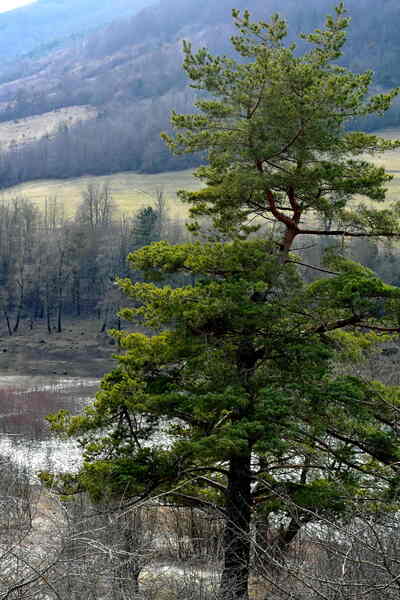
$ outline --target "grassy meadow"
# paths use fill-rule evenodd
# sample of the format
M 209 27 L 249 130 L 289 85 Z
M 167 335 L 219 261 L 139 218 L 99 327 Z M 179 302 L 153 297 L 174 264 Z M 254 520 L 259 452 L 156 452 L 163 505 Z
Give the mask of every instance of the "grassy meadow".
M 400 201 L 400 148 L 399 150 L 388 151 L 384 155 L 374 158 L 374 162 L 385 167 L 389 173 L 393 176 L 393 180 L 389 183 L 386 198 L 388 202 Z M 390 128 L 375 132 L 376 134 L 389 139 L 400 139 L 400 128 Z
M 61 180 L 43 180 L 33 181 L 11 187 L 0 192 L 0 201 L 18 197 L 23 197 L 33 202 L 38 208 L 43 209 L 48 199 L 57 199 L 64 207 L 66 217 L 72 217 L 81 201 L 82 195 L 90 182 L 101 186 L 107 184 L 111 191 L 113 199 L 119 212 L 129 214 L 135 213 L 143 207 L 153 203 L 158 190 L 163 190 L 167 203 L 170 218 L 177 220 L 186 220 L 189 208 L 177 199 L 176 192 L 180 189 L 196 189 L 201 185 L 193 176 L 192 169 L 179 171 L 167 172 L 155 174 L 143 174 L 132 172 L 125 172 L 102 176 L 86 176 L 77 178 Z M 400 199 L 400 149 L 373 159 L 376 163 L 384 165 L 394 178 L 388 187 L 387 199 L 388 203 Z M 383 130 L 375 133 L 392 139 L 400 137 L 400 128 Z
M 176 193 L 178 189 L 195 189 L 200 186 L 199 182 L 193 177 L 192 170 L 185 170 L 155 174 L 140 174 L 132 172 L 126 172 L 104 176 L 86 176 L 72 179 L 58 180 L 39 180 L 26 183 L 3 190 L 0 194 L 0 199 L 6 200 L 17 197 L 23 197 L 33 202 L 38 208 L 43 209 L 47 200 L 56 198 L 64 207 L 65 215 L 69 217 L 73 216 L 82 198 L 82 194 L 89 184 L 108 185 L 117 208 L 119 212 L 131 214 L 153 203 L 158 189 L 162 190 L 167 201 L 169 216 L 175 220 L 185 220 L 188 213 L 187 207 L 177 199 Z

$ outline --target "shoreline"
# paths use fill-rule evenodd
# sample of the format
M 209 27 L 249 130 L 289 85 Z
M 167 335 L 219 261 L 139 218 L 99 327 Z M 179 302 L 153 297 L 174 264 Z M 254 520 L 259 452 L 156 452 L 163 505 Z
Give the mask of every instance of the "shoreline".
M 75 321 L 70 320 L 61 333 L 54 332 L 50 334 L 46 331 L 45 326 L 41 324 L 30 330 L 27 324 L 21 327 L 19 333 L 9 337 L 4 330 L 0 332 L 0 374 L 6 375 L 45 376 L 91 377 L 100 378 L 112 369 L 116 363 L 113 357 L 117 350 L 114 340 L 106 333 L 98 333 L 98 322 L 93 320 Z

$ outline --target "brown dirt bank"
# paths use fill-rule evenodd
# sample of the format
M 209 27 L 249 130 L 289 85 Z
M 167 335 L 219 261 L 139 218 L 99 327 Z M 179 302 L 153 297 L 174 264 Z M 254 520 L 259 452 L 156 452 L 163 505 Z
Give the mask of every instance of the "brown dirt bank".
M 106 334 L 100 334 L 98 321 L 72 321 L 66 323 L 62 333 L 53 332 L 49 335 L 44 324 L 35 324 L 32 331 L 25 322 L 17 333 L 10 337 L 4 329 L 0 329 L 0 372 L 7 374 L 26 375 L 58 375 L 100 377 L 109 371 L 116 363 L 111 357 L 117 350 L 113 340 Z

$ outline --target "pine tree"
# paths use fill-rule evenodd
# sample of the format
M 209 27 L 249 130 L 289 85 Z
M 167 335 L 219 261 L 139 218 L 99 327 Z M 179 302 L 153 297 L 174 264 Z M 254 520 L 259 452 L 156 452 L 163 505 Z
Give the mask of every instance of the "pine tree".
M 135 301 L 137 308 L 122 311 L 123 316 L 153 329 L 154 335 L 115 332 L 124 351 L 117 368 L 104 378 L 96 400 L 80 417 L 63 412 L 50 418 L 54 429 L 79 438 L 85 461 L 76 479 L 96 499 L 108 494 L 139 499 L 163 492 L 171 501 L 190 506 L 215 507 L 225 516 L 224 561 L 221 579 L 221 599 L 247 600 L 250 565 L 251 523 L 257 518 L 280 525 L 263 544 L 273 566 L 305 524 L 332 515 L 344 517 L 353 498 L 397 504 L 399 453 L 396 424 L 400 390 L 349 375 L 344 360 L 360 358 L 381 334 L 399 332 L 400 289 L 384 284 L 372 271 L 330 250 L 320 279 L 306 285 L 299 270 L 303 262 L 292 244 L 298 236 L 361 237 L 396 238 L 400 233 L 398 210 L 381 205 L 390 176 L 364 157 L 400 145 L 362 132 L 346 132 L 345 124 L 355 117 L 384 112 L 398 92 L 368 96 L 372 73 L 356 75 L 337 65 L 348 22 L 341 3 L 334 17 L 327 17 L 325 28 L 304 36 L 311 49 L 299 56 L 293 46 L 285 47 L 286 23 L 276 15 L 270 23 L 253 23 L 248 13 L 233 12 L 239 34 L 232 40 L 241 60 L 211 56 L 206 49 L 193 54 L 190 45 L 185 44 L 185 67 L 196 88 L 203 91 L 193 115 L 172 115 L 178 132 L 174 138 L 165 137 L 175 152 L 205 152 L 208 161 L 196 173 L 207 185 L 199 191 L 180 193 L 192 206 L 192 217 L 210 216 L 224 240 L 175 245 L 160 241 L 130 255 L 131 266 L 144 272 L 148 282 L 119 281 L 122 288 Z M 188 285 L 177 288 L 159 283 L 173 273 L 188 274 Z M 261 220 L 274 225 L 252 237 Z

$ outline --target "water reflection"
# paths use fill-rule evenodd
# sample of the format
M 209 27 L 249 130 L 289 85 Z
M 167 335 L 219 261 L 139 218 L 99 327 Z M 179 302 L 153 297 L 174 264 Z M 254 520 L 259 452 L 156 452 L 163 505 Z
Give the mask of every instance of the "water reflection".
M 68 471 L 76 469 L 80 462 L 80 450 L 73 441 L 62 441 L 52 437 L 45 416 L 64 408 L 69 410 L 73 413 L 79 413 L 87 402 L 93 398 L 99 386 L 99 380 L 91 378 L 61 378 L 54 376 L 45 377 L 41 376 L 0 376 L 0 455 L 8 455 L 15 461 L 27 467 L 34 473 L 42 469 L 48 469 L 60 471 Z
M 77 470 L 81 463 L 81 454 L 77 444 L 71 441 L 61 441 L 56 439 L 38 440 L 27 440 L 22 436 L 14 435 L 0 434 L 0 455 L 10 457 L 14 463 L 26 467 L 32 475 L 34 477 L 37 472 L 47 470 L 54 472 L 73 472 Z

